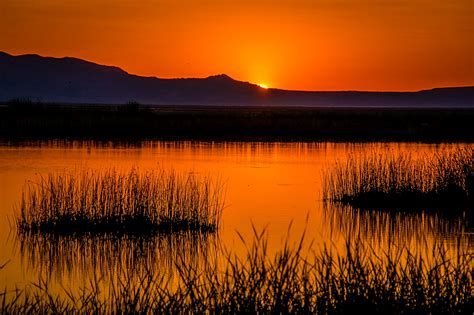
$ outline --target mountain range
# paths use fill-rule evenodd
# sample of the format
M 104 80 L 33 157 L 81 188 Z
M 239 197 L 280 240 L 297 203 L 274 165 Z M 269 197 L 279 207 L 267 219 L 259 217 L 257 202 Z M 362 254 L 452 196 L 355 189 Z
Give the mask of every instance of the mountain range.
M 0 51 L 0 101 L 4 102 L 13 99 L 29 99 L 35 101 L 64 103 L 111 104 L 121 104 L 134 101 L 145 104 L 168 105 L 220 105 L 239 106 L 243 105 L 254 106 L 258 105 L 275 106 L 372 107 L 474 107 L 474 86 L 462 87 L 438 88 L 413 92 L 372 92 L 350 91 L 299 91 L 276 89 L 264 89 L 255 84 L 235 80 L 224 74 L 201 78 L 166 79 L 133 75 L 117 67 L 106 66 L 71 57 L 60 58 L 44 57 L 32 54 L 15 56 Z

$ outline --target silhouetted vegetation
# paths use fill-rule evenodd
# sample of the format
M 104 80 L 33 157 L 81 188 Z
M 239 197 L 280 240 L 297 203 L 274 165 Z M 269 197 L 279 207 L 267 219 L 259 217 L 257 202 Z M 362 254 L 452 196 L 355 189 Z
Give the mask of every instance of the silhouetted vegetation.
M 292 246 L 288 240 L 275 255 L 269 255 L 265 233 L 256 233 L 252 243 L 247 244 L 247 252 L 245 256 L 227 252 L 222 270 L 215 265 L 208 265 L 203 269 L 185 265 L 178 269 L 178 283 L 169 286 L 169 279 L 158 272 L 135 276 L 132 272 L 111 282 L 107 291 L 103 291 L 102 278 L 97 277 L 87 286 L 76 293 L 67 291 L 59 296 L 51 291 L 47 280 L 41 281 L 32 287 L 3 292 L 0 297 L 0 313 L 5 314 L 48 313 L 85 313 L 136 314 L 155 313 L 164 314 L 187 313 L 266 313 L 367 314 L 427 314 L 456 313 L 471 314 L 474 310 L 473 280 L 474 274 L 473 254 L 460 251 L 449 256 L 442 245 L 431 248 L 429 260 L 410 248 L 389 247 L 385 253 L 375 252 L 359 239 L 347 240 L 344 252 L 340 254 L 330 246 L 310 256 L 304 239 Z
M 24 114 L 26 112 L 33 113 L 37 113 L 41 112 L 44 108 L 44 104 L 42 102 L 38 101 L 32 101 L 31 99 L 25 98 L 16 98 L 10 100 L 6 102 L 6 106 L 9 112 L 20 114 Z
M 141 104 L 135 101 L 130 101 L 125 104 L 126 105 L 120 106 L 119 105 L 118 110 L 124 112 L 131 114 L 136 114 L 140 112 L 142 110 L 144 111 L 145 109 Z
M 275 140 L 331 140 L 344 141 L 359 140 L 363 141 L 386 140 L 459 141 L 472 141 L 474 137 L 474 109 L 445 109 L 355 108 L 249 107 L 216 106 L 212 107 L 194 106 L 148 106 L 132 102 L 120 105 L 87 105 L 35 104 L 32 109 L 28 100 L 23 105 L 20 101 L 0 107 L 0 139 L 46 139 L 50 138 L 103 139 L 202 139 L 233 139 L 241 141 L 258 139 Z
M 81 172 L 71 173 L 50 174 L 26 185 L 16 217 L 17 226 L 21 233 L 51 233 L 76 235 L 109 233 L 122 234 L 145 234 L 165 232 L 178 232 L 184 230 L 205 231 L 214 231 L 218 228 L 220 216 L 223 207 L 222 190 L 218 183 L 213 183 L 210 178 L 201 178 L 193 174 L 180 175 L 172 171 L 147 172 L 141 173 L 135 168 L 128 173 L 120 173 L 114 170 L 99 172 L 85 170 Z
M 474 165 L 474 154 L 472 148 L 468 146 L 452 150 L 443 150 L 432 155 L 413 157 L 408 153 L 375 152 L 369 155 L 351 156 L 344 162 L 338 164 L 323 174 L 323 200 L 348 204 L 357 207 L 374 208 L 391 208 L 403 206 L 407 209 L 420 208 L 445 207 L 468 206 L 472 193 L 468 191 Z

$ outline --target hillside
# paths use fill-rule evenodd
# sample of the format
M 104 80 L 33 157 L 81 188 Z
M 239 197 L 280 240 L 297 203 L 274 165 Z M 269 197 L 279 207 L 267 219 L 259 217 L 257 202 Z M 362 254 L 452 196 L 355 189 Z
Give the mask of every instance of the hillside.
M 134 101 L 146 104 L 167 105 L 225 105 L 234 106 L 239 105 L 296 106 L 377 107 L 474 107 L 474 87 L 441 88 L 416 92 L 360 92 L 356 91 L 322 92 L 295 91 L 275 89 L 263 89 L 254 84 L 235 80 L 224 74 L 204 78 L 164 79 L 153 77 L 143 77 L 130 74 L 119 68 L 101 65 L 71 57 L 59 58 L 43 57 L 36 55 L 27 55 L 13 56 L 0 51 L 0 101 L 7 101 L 11 99 L 24 98 L 45 102 L 119 104 Z

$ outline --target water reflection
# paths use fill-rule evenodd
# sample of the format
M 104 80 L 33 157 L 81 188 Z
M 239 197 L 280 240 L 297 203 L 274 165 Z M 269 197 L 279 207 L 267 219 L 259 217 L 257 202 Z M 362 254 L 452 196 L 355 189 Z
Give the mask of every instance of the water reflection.
M 122 235 L 83 236 L 79 237 L 47 234 L 40 234 L 18 233 L 14 248 L 19 251 L 23 267 L 48 279 L 52 278 L 60 282 L 64 279 L 82 278 L 92 275 L 109 278 L 127 272 L 139 275 L 151 272 L 167 277 L 172 275 L 176 268 L 184 266 L 197 268 L 202 265 L 215 261 L 215 256 L 219 247 L 219 238 L 217 234 L 213 233 L 182 232 L 171 234 L 162 234 L 151 237 L 141 237 Z
M 346 206 L 328 203 L 323 206 L 323 219 L 333 237 L 341 235 L 347 239 L 361 239 L 379 248 L 386 248 L 390 244 L 404 244 L 411 247 L 415 246 L 425 246 L 428 240 L 445 241 L 449 244 L 469 249 L 474 245 L 474 228 L 469 210 L 462 212 L 457 211 L 455 215 L 446 216 L 439 213 L 424 211 L 414 212 L 373 210 L 354 208 L 350 206 Z
M 174 150 L 190 152 L 215 151 L 222 153 L 233 153 L 237 152 L 243 155 L 250 153 L 254 155 L 269 154 L 279 151 L 290 151 L 294 154 L 303 153 L 303 154 L 309 150 L 320 149 L 333 146 L 331 142 L 268 142 L 250 141 L 246 142 L 238 141 L 195 141 L 191 140 L 181 141 L 151 141 L 109 140 L 105 141 L 97 140 L 64 140 L 58 139 L 56 140 L 0 140 L 0 146 L 4 148 L 24 148 L 75 149 L 79 150 L 84 149 L 132 149 L 155 150 Z M 342 143 L 338 145 L 352 147 L 356 144 L 350 143 Z
M 269 253 L 278 250 L 286 237 L 289 223 L 293 222 L 292 237 L 297 238 L 305 227 L 306 214 L 311 214 L 306 239 L 315 241 L 315 248 L 334 242 L 341 248 L 346 236 L 358 237 L 385 250 L 389 239 L 400 244 L 433 243 L 441 241 L 452 247 L 461 236 L 464 246 L 474 249 L 473 220 L 459 215 L 447 218 L 434 213 L 422 212 L 415 214 L 365 211 L 337 207 L 325 210 L 322 200 L 322 171 L 331 167 L 338 161 L 344 161 L 348 156 L 374 152 L 408 152 L 414 156 L 434 153 L 438 151 L 471 144 L 375 143 L 253 142 L 175 141 L 144 141 L 134 142 L 112 141 L 53 141 L 10 142 L 0 144 L 0 241 L 0 264 L 11 261 L 0 273 L 0 285 L 14 287 L 17 283 L 34 282 L 40 273 L 54 279 L 72 278 L 69 285 L 75 287 L 94 270 L 103 275 L 114 273 L 119 269 L 142 270 L 153 268 L 162 273 L 171 272 L 178 263 L 204 264 L 217 256 L 221 242 L 227 248 L 240 254 L 239 239 L 234 231 L 239 231 L 247 241 L 252 239 L 252 222 L 258 230 L 269 226 Z M 21 192 L 25 182 L 41 174 L 80 170 L 86 167 L 97 170 L 112 168 L 128 171 L 135 166 L 143 171 L 161 168 L 172 168 L 182 172 L 190 171 L 222 178 L 226 185 L 226 207 L 223 212 L 222 225 L 218 238 L 184 235 L 172 238 L 161 236 L 155 239 L 113 238 L 108 237 L 79 239 L 64 237 L 32 237 L 24 234 L 14 242 L 5 242 L 11 229 L 7 217 L 11 217 L 14 207 L 21 199 Z

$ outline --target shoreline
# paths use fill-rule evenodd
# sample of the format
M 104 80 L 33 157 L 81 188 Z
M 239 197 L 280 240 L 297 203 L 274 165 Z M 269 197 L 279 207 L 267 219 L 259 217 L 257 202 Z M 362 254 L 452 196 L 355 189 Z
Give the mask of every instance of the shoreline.
M 72 105 L 32 103 L 0 105 L 0 140 L 8 141 L 66 139 L 77 140 L 188 140 L 233 141 L 333 141 L 337 142 L 408 141 L 437 143 L 438 142 L 474 142 L 474 108 L 388 108 L 358 107 L 344 108 L 314 107 L 202 106 L 155 106 L 132 103 L 125 105 Z

